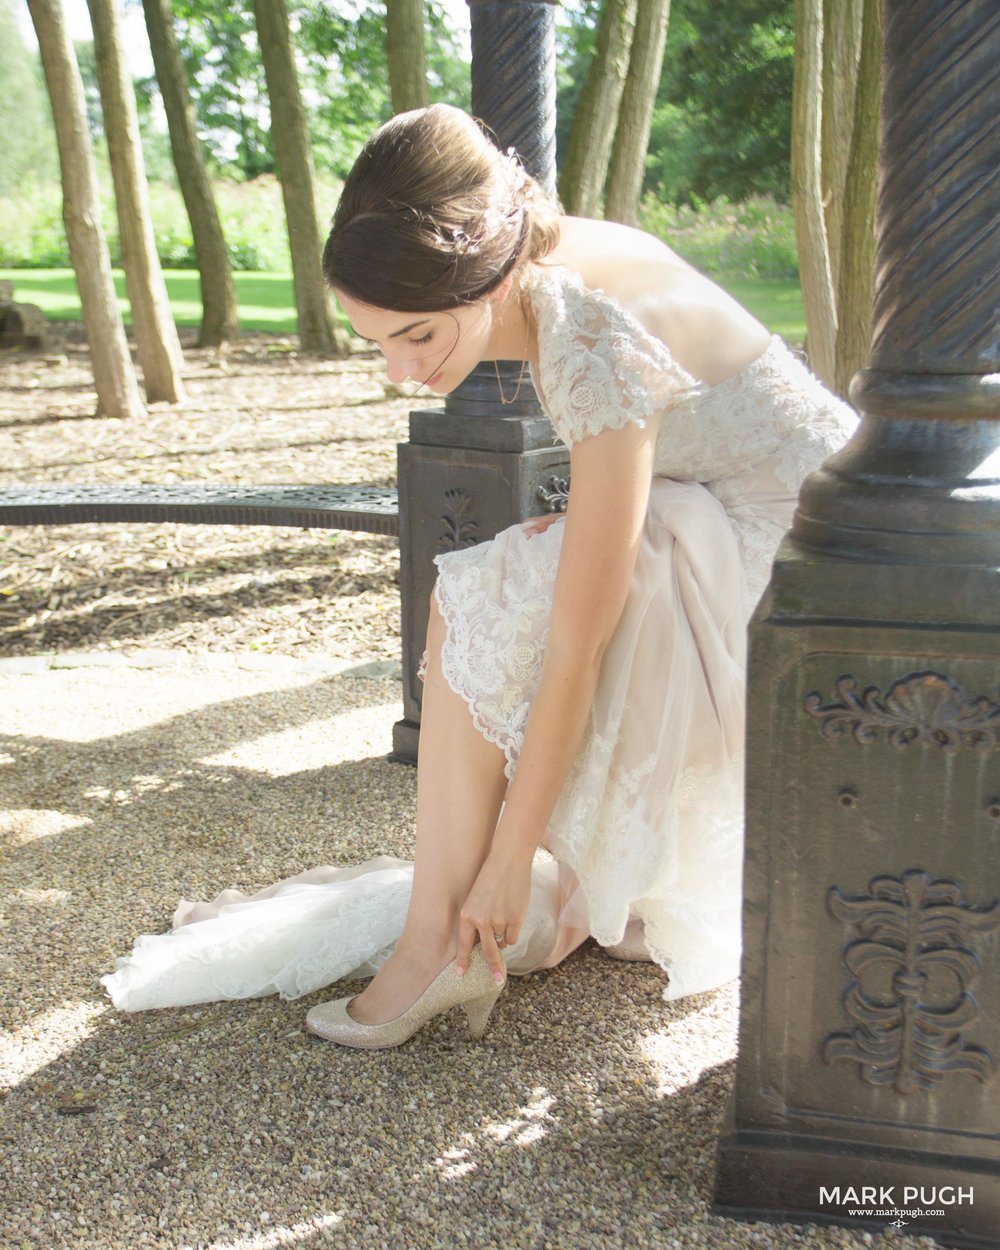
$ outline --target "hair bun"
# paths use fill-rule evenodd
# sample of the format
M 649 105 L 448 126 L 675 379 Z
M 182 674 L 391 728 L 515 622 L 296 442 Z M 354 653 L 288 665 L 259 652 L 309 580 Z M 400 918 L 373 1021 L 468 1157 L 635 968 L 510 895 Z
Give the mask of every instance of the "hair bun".
M 501 152 L 476 121 L 451 106 L 436 105 L 394 117 L 369 139 L 346 180 L 323 256 L 324 273 L 331 286 L 376 307 L 405 311 L 438 311 L 478 300 L 490 292 L 523 262 L 538 260 L 553 248 L 558 237 L 558 207 L 526 171 L 514 148 Z

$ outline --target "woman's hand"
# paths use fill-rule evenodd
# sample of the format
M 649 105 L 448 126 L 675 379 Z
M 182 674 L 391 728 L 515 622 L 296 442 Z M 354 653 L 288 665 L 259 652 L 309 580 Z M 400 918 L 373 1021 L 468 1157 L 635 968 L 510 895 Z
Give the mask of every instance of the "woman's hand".
M 561 513 L 551 513 L 539 517 L 531 518 L 522 523 L 523 532 L 529 537 L 542 533 L 554 523 L 565 519 L 565 515 Z
M 507 975 L 501 949 L 517 942 L 529 901 L 533 852 L 501 857 L 491 851 L 482 867 L 461 910 L 456 968 L 460 977 L 467 970 L 473 946 L 478 938 L 495 979 L 501 985 Z

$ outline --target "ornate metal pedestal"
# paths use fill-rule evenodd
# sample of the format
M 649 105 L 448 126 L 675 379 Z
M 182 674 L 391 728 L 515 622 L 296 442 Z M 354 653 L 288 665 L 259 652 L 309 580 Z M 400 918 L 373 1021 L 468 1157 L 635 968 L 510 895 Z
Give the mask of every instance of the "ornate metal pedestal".
M 1000 9 L 994 0 L 885 0 L 883 135 L 872 368 L 855 378 L 854 395 L 865 416 L 853 443 L 810 479 L 751 630 L 745 931 L 740 1053 L 729 1124 L 720 1143 L 716 1201 L 720 1213 L 904 1227 L 955 1246 L 1000 1247 L 1000 419 L 1000 110 Z
M 415 760 L 419 731 L 421 688 L 416 673 L 424 645 L 436 555 L 485 540 L 515 522 L 558 505 L 558 486 L 549 480 L 567 474 L 567 449 L 555 446 L 555 438 L 526 377 L 517 403 L 501 405 L 494 367 L 481 367 L 447 399 L 444 410 L 414 411 L 410 421 L 410 441 L 398 447 L 403 647 L 404 718 L 394 726 L 393 751 L 395 759 Z M 501 148 L 515 147 L 527 170 L 553 191 L 555 182 L 554 0 L 471 0 L 472 112 L 491 127 Z M 500 366 L 506 395 L 517 388 L 519 367 Z

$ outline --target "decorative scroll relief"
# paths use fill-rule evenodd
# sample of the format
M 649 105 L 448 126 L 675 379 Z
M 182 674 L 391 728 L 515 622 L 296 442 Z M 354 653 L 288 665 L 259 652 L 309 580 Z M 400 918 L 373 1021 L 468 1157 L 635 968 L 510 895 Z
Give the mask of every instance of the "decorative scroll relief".
M 985 753 L 995 748 L 1000 740 L 1000 704 L 984 696 L 968 697 L 957 683 L 940 673 L 926 671 L 909 674 L 892 684 L 883 697 L 878 687 L 869 686 L 860 691 L 858 679 L 848 674 L 838 679 L 835 690 L 841 701 L 824 704 L 818 691 L 807 694 L 803 703 L 804 711 L 820 721 L 821 732 L 829 739 L 836 739 L 850 732 L 858 743 L 867 745 L 878 740 L 878 729 L 885 729 L 891 746 L 902 751 L 918 741 L 928 743 L 948 754 L 957 752 L 963 744 Z
M 439 552 L 453 551 L 475 545 L 479 540 L 479 527 L 477 521 L 465 517 L 472 505 L 472 497 L 462 490 L 455 488 L 444 491 L 446 510 L 441 519 L 445 526 L 445 531 L 439 536 L 438 545 Z
M 1000 899 L 984 910 L 963 904 L 961 887 L 947 880 L 932 881 L 924 871 L 908 871 L 900 878 L 884 876 L 871 879 L 868 896 L 848 899 L 835 886 L 828 894 L 828 909 L 837 918 L 856 926 L 862 937 L 844 947 L 843 958 L 854 978 L 844 993 L 844 1009 L 855 1023 L 850 1032 L 829 1034 L 821 1050 L 826 1064 L 857 1063 L 861 1077 L 871 1085 L 891 1085 L 902 1095 L 936 1086 L 948 1072 L 964 1073 L 985 1081 L 995 1073 L 996 1062 L 988 1050 L 965 1042 L 961 1031 L 978 1017 L 978 1006 L 969 988 L 979 969 L 979 959 L 963 942 L 973 935 L 1000 929 Z
M 567 507 L 569 495 L 569 479 L 553 475 L 548 478 L 544 484 L 539 486 L 536 493 L 537 497 L 544 507 L 547 513 L 565 513 Z

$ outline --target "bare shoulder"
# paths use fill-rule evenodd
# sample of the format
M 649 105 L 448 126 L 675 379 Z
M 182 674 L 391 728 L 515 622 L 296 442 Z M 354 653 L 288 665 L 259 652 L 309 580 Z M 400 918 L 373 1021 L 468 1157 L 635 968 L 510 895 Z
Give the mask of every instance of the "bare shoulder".
M 587 288 L 600 289 L 615 299 L 666 345 L 677 362 L 692 375 L 712 385 L 736 373 L 763 354 L 771 335 L 761 323 L 717 285 L 697 271 L 660 240 L 640 230 L 610 222 L 566 217 L 562 218 L 560 243 L 549 260 L 576 270 Z

